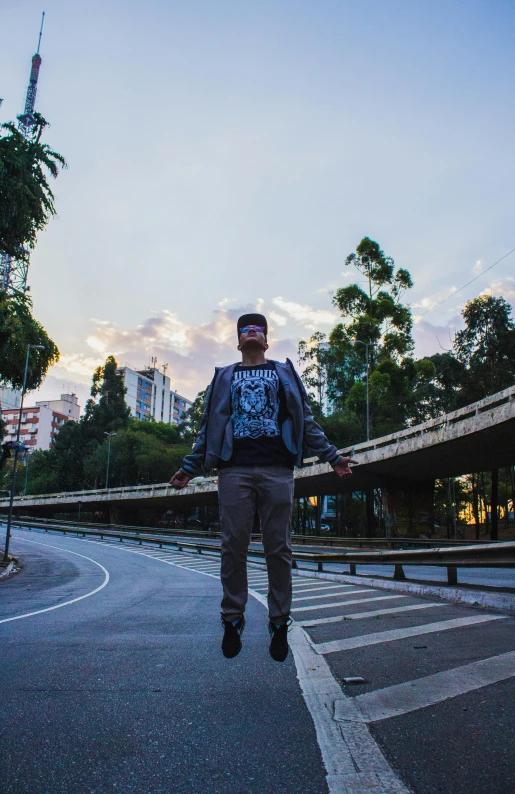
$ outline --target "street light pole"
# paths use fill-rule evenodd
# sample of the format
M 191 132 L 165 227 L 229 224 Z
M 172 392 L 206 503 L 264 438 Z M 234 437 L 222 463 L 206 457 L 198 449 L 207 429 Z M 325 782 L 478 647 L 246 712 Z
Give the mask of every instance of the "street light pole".
M 108 489 L 109 485 L 109 478 L 110 456 L 111 436 L 116 435 L 116 432 L 104 432 L 104 434 L 108 436 L 108 457 L 107 461 L 106 480 L 106 487 L 105 485 L 106 490 Z
M 27 349 L 23 385 L 20 405 L 16 439 L 14 446 L 14 452 L 13 471 L 11 483 L 10 498 L 4 553 L 4 561 L 8 561 L 9 544 L 13 510 L 13 505 L 16 477 L 16 472 L 19 448 L 20 448 L 20 439 L 23 404 L 27 381 L 29 358 L 31 349 L 44 350 L 44 346 L 40 345 L 32 345 L 28 344 Z
M 375 342 L 371 342 L 365 343 L 360 340 L 356 340 L 356 344 L 360 344 L 364 346 L 366 350 L 366 412 L 367 434 L 367 441 L 371 440 L 370 439 L 370 412 L 369 389 L 369 347 L 373 347 L 378 344 Z
M 27 496 L 28 476 L 29 461 L 30 455 L 29 450 L 26 450 L 24 459 L 25 467 L 25 475 L 24 496 Z
M 324 386 L 325 388 L 326 373 L 325 368 L 321 366 L 320 361 L 320 350 L 327 350 L 330 348 L 330 344 L 327 342 L 319 342 L 317 346 L 317 362 L 319 382 L 319 401 L 321 413 L 323 414 Z

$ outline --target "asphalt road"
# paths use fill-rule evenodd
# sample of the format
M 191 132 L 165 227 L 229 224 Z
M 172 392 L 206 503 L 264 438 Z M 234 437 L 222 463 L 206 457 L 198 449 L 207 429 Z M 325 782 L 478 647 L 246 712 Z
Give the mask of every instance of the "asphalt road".
M 254 596 L 249 601 L 243 651 L 235 660 L 224 660 L 220 650 L 218 559 L 122 543 L 66 538 L 56 533 L 13 531 L 12 551 L 24 560 L 23 572 L 0 583 L 0 641 L 3 677 L 0 709 L 2 773 L 0 788 L 6 794 L 106 794 L 111 792 L 145 794 L 233 794 L 279 792 L 305 794 L 512 794 L 515 790 L 515 620 L 495 612 L 400 594 L 363 585 L 321 580 L 310 575 L 294 577 L 292 654 L 283 666 L 269 659 L 264 598 L 268 587 L 262 568 L 248 569 Z M 347 676 L 363 676 L 363 683 L 345 684 Z M 19 620 L 8 619 L 47 609 Z
M 109 573 L 109 583 L 98 593 L 68 606 L 0 625 L 2 670 L 0 788 L 4 794 L 101 794 L 108 792 L 146 794 L 305 792 L 311 794 L 326 791 L 325 774 L 311 718 L 302 698 L 292 657 L 281 666 L 269 657 L 266 609 L 251 598 L 243 650 L 235 660 L 225 660 L 220 651 L 221 631 L 219 608 L 221 589 L 218 580 L 96 543 L 42 534 L 13 531 L 12 550 L 24 560 L 24 571 L 0 584 L 1 619 L 50 607 L 93 591 L 105 581 L 105 572 L 90 561 L 67 552 L 73 551 L 98 561 Z

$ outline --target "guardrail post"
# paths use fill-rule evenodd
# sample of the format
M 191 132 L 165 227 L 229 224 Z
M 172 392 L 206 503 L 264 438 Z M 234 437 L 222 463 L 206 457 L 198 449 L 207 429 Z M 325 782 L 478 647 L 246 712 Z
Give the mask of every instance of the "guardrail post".
M 356 575 L 356 563 L 350 563 L 349 566 L 349 574 L 352 575 Z
M 322 561 L 318 561 L 317 566 L 319 572 L 322 572 L 323 570 L 323 563 Z
M 449 565 L 447 568 L 447 580 L 449 585 L 454 585 L 458 584 L 457 571 L 457 566 Z
M 404 573 L 402 564 L 398 563 L 397 562 L 394 566 L 394 574 L 393 578 L 396 580 L 405 580 L 406 578 Z

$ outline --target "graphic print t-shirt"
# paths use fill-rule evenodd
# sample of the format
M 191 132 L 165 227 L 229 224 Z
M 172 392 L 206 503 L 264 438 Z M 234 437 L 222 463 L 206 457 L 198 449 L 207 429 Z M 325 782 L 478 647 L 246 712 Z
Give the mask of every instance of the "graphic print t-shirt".
M 281 425 L 286 415 L 286 401 L 274 363 L 268 362 L 262 365 L 244 367 L 240 366 L 235 369 L 231 385 L 231 394 L 233 437 L 233 453 L 229 462 L 222 465 L 285 465 L 293 468 L 294 457 L 287 449 L 281 437 Z

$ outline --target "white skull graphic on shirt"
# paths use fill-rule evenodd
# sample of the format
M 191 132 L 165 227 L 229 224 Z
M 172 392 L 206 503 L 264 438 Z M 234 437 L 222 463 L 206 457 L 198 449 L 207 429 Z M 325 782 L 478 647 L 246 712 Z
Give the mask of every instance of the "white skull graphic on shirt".
M 233 438 L 247 438 L 272 437 L 281 435 L 278 420 L 279 412 L 279 401 L 278 396 L 279 382 L 277 372 L 273 370 L 244 370 L 235 372 L 231 385 Z

